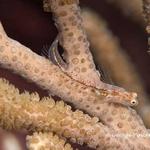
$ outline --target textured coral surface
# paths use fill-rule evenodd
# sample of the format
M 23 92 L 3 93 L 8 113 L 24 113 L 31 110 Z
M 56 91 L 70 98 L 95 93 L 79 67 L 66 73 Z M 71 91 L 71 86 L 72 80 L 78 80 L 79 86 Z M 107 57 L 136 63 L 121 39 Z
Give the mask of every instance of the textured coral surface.
M 11 2 L 7 0 L 1 0 L 2 4 L 0 7 L 2 7 L 0 15 L 5 28 L 9 35 L 15 39 L 20 41 L 31 48 L 36 52 L 40 53 L 41 48 L 44 43 L 51 41 L 55 38 L 56 34 L 54 27 L 50 22 L 49 15 L 42 13 L 41 3 L 37 1 L 37 2 L 13 0 Z M 86 3 L 97 10 L 102 12 L 106 19 L 110 21 L 110 27 L 115 30 L 113 31 L 119 35 L 120 35 L 121 43 L 123 46 L 128 48 L 128 51 L 132 57 L 134 62 L 139 66 L 139 70 L 143 75 L 145 80 L 147 77 L 147 84 L 148 88 L 150 82 L 148 72 L 149 74 L 149 58 L 146 52 L 146 39 L 144 36 L 144 32 L 135 24 L 131 21 L 127 22 L 127 20 L 117 12 L 113 10 L 113 13 L 107 12 L 108 7 L 106 10 L 104 10 L 105 6 L 103 2 L 99 2 L 103 5 L 94 5 L 98 3 L 97 1 L 85 1 L 83 0 L 83 4 L 87 4 Z M 6 77 L 10 79 L 14 83 L 18 85 L 22 89 L 28 89 L 31 91 L 37 90 L 43 93 L 40 95 L 43 95 L 47 93 L 38 88 L 33 84 L 27 82 L 21 78 L 11 72 L 1 69 L 0 72 L 0 76 Z M 9 7 L 13 11 L 7 11 Z M 18 22 L 18 18 L 23 21 Z M 48 33 L 47 28 L 51 28 Z M 104 7 L 100 10 L 98 7 Z M 33 22 L 33 17 L 35 22 Z M 121 22 L 121 27 L 120 25 Z

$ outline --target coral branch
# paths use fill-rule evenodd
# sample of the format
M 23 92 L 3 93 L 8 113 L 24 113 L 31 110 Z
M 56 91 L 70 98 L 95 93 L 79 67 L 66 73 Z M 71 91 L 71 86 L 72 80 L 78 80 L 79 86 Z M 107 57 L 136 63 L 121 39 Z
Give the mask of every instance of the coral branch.
M 138 112 L 139 112 L 147 126 L 150 126 L 150 121 L 148 116 L 150 115 L 150 109 L 149 99 L 146 93 L 145 92 L 144 86 L 139 75 L 138 74 L 134 66 L 124 51 L 121 47 L 118 41 L 118 40 L 107 27 L 106 23 L 101 17 L 96 15 L 97 14 L 92 11 L 87 9 L 83 11 L 84 25 L 85 29 L 86 29 L 89 36 L 89 40 L 91 41 L 91 45 L 93 46 L 93 50 L 96 55 L 94 56 L 98 64 L 102 64 L 107 71 L 108 73 L 116 83 L 125 88 L 132 91 L 136 91 L 138 94 L 139 100 L 139 104 L 137 107 Z M 119 66 L 118 64 L 119 61 Z
M 53 1 L 55 0 L 47 0 L 45 1 L 44 2 L 44 7 L 46 11 L 52 11 L 53 13 L 54 19 L 59 32 L 59 41 L 65 50 L 64 54 L 63 54 L 66 61 L 68 65 L 68 68 L 64 70 L 68 74 L 73 78 L 87 85 L 94 86 L 98 87 L 101 83 L 99 75 L 97 71 L 96 70 L 91 53 L 89 49 L 89 43 L 87 39 L 86 34 L 83 28 L 83 23 L 80 12 L 80 9 L 77 4 L 79 2 L 75 0 L 66 1 L 60 0 Z
M 24 128 L 31 131 L 42 131 L 46 132 L 51 131 L 63 136 L 79 143 L 87 143 L 90 147 L 94 147 L 98 149 L 141 149 L 150 149 L 150 141 L 148 138 L 138 137 L 135 135 L 142 134 L 148 134 L 148 132 L 139 116 L 138 116 L 134 110 L 129 107 L 125 107 L 116 103 L 126 104 L 127 106 L 131 106 L 132 102 L 135 102 L 136 94 L 127 92 L 123 89 L 115 90 L 113 86 L 108 88 L 101 86 L 101 89 L 86 85 L 79 82 L 65 73 L 57 66 L 56 66 L 51 62 L 34 53 L 28 48 L 18 42 L 7 37 L 1 26 L 0 31 L 0 63 L 3 67 L 8 68 L 14 71 L 28 79 L 33 81 L 42 87 L 50 91 L 53 95 L 57 95 L 66 101 L 74 104 L 76 108 L 86 110 L 89 114 L 99 117 L 104 124 L 98 122 L 97 118 L 91 119 L 87 114 L 86 116 L 80 111 L 72 112 L 69 106 L 64 106 L 64 102 L 59 102 L 55 104 L 55 102 L 50 100 L 35 101 L 37 96 L 33 96 L 34 101 L 30 101 L 31 97 L 27 100 L 25 94 L 16 96 L 11 99 L 10 93 L 6 89 L 7 95 L 6 93 L 0 97 L 1 101 L 0 102 L 0 125 L 7 129 L 20 129 Z M 76 4 L 74 0 L 54 0 L 50 3 L 55 4 L 59 2 L 60 8 L 69 7 L 70 11 L 70 6 Z M 115 134 L 125 134 L 124 136 L 118 138 Z M 132 135 L 134 135 L 126 138 L 126 134 Z M 55 8 L 54 4 L 51 8 Z M 5 85 L 1 88 L 4 89 Z M 12 86 L 10 91 L 12 91 Z
M 56 135 L 52 135 L 54 134 L 50 132 L 48 133 L 43 133 L 39 132 L 41 133 L 34 133 L 33 135 L 29 136 L 26 137 L 27 143 L 27 148 L 30 150 L 42 150 L 40 149 L 47 150 L 73 150 L 73 149 L 70 144 L 68 144 L 64 141 L 66 140 L 61 139 Z
M 108 84 L 105 83 L 100 80 L 100 73 L 95 69 L 95 65 L 89 48 L 89 42 L 88 42 L 86 34 L 83 27 L 83 22 L 81 16 L 80 9 L 78 5 L 79 2 L 75 0 L 67 0 L 69 1 L 59 0 L 54 1 L 52 0 L 44 0 L 44 7 L 46 11 L 52 11 L 52 12 L 54 16 L 55 23 L 58 29 L 59 33 L 59 37 L 54 44 L 55 45 L 52 49 L 52 51 L 57 51 L 57 41 L 60 41 L 61 45 L 65 48 L 65 53 L 64 55 L 68 64 L 68 70 L 66 67 L 62 62 L 62 67 L 61 64 L 61 58 L 57 56 L 58 54 L 57 52 L 53 54 L 55 58 L 58 57 L 57 62 L 61 69 L 65 72 L 72 78 L 79 82 L 86 84 L 84 85 L 92 86 L 97 88 L 101 88 L 105 87 L 107 89 L 114 89 L 118 91 L 123 90 L 122 88 Z M 64 70 L 63 66 L 65 66 Z
M 25 130 L 34 132 L 35 131 L 54 132 L 61 136 L 68 138 L 73 142 L 78 142 L 79 144 L 86 143 L 91 147 L 98 149 L 96 150 L 107 149 L 120 149 L 129 150 L 129 148 L 137 148 L 137 147 L 141 149 L 145 148 L 147 150 L 149 149 L 149 141 L 146 139 L 139 139 L 140 141 L 136 140 L 134 136 L 129 139 L 123 136 L 121 137 L 117 137 L 115 132 L 107 127 L 100 123 L 96 117 L 92 118 L 89 116 L 78 110 L 72 112 L 70 106 L 66 105 L 61 101 L 55 103 L 53 99 L 49 98 L 43 98 L 41 101 L 37 93 L 30 94 L 26 92 L 22 94 L 19 94 L 19 90 L 14 87 L 15 86 L 9 84 L 6 80 L 0 78 L 0 126 L 8 131 L 13 129 L 18 130 Z M 148 133 L 143 130 L 143 134 L 148 134 Z M 29 143 L 30 147 L 33 144 Z M 134 139 L 134 142 L 131 141 Z
M 26 129 L 28 131 L 42 131 L 47 132 L 51 131 L 70 139 L 73 142 L 77 142 L 81 144 L 86 143 L 91 147 L 96 148 L 94 147 L 100 148 L 104 147 L 105 148 L 110 147 L 119 146 L 123 145 L 120 140 L 112 136 L 113 132 L 105 126 L 99 122 L 97 117 L 92 118 L 88 115 L 83 114 L 83 112 L 76 110 L 75 112 L 71 111 L 71 107 L 67 105 L 62 101 L 56 102 L 51 98 L 43 98 L 41 101 L 37 93 L 30 94 L 26 92 L 22 94 L 19 94 L 19 90 L 14 87 L 13 85 L 9 85 L 7 81 L 0 79 L 0 126 L 7 130 L 13 130 L 11 129 L 20 130 Z
M 139 22 L 139 23 L 143 25 L 144 23 L 145 25 L 142 13 L 142 1 L 140 0 L 131 0 L 133 1 L 127 0 L 106 0 L 111 3 L 112 3 L 118 7 L 124 14 L 130 17 L 134 20 Z
M 114 91 L 114 93 L 108 95 L 107 91 L 104 89 L 100 89 L 100 90 L 90 87 L 84 85 L 70 78 L 60 70 L 60 68 L 54 65 L 49 61 L 42 57 L 32 52 L 30 49 L 11 39 L 6 37 L 6 38 L 2 36 L 0 43 L 1 48 L 0 49 L 0 62 L 3 66 L 13 70 L 28 79 L 33 81 L 42 87 L 48 90 L 54 95 L 56 95 L 60 97 L 66 101 L 70 102 L 74 104 L 76 108 L 82 109 L 88 112 L 92 115 L 95 115 L 102 119 L 106 123 L 110 124 L 114 124 L 114 128 L 116 128 L 120 130 L 116 125 L 116 121 L 119 123 L 119 120 L 110 122 L 108 118 L 114 117 L 111 113 L 114 109 L 116 113 L 117 112 L 116 105 L 115 104 L 115 108 L 113 104 L 108 104 L 109 102 L 130 104 L 130 98 L 134 100 L 134 95 L 135 94 L 124 91 L 118 92 L 120 91 Z M 126 113 L 126 111 L 130 114 L 126 108 L 122 107 L 118 107 L 119 112 L 119 108 L 122 110 L 123 109 Z M 129 124 L 127 124 L 127 131 L 129 131 L 129 127 L 132 130 Z M 113 90 L 108 90 L 108 92 L 113 92 Z M 118 112 L 119 116 L 121 114 Z M 109 110 L 108 112 L 108 108 L 109 106 Z M 121 96 L 122 94 L 122 97 L 118 97 Z
M 92 115 L 98 116 L 104 122 L 116 130 L 121 130 L 125 132 L 133 132 L 138 131 L 139 128 L 145 129 L 144 125 L 141 125 L 141 119 L 136 119 L 137 115 L 133 115 L 133 109 L 132 111 L 124 107 L 112 104 L 104 103 L 107 99 L 106 94 L 104 89 L 103 95 L 96 89 L 83 85 L 73 80 L 60 71 L 60 69 L 47 60 L 35 54 L 31 50 L 17 42 L 13 40 L 8 38 L 2 37 L 1 41 L 0 56 L 0 62 L 3 66 L 13 70 L 17 72 L 24 77 L 33 81 L 44 88 L 49 90 L 52 93 L 60 97 L 66 101 L 70 102 L 74 104 L 76 108 L 82 109 L 86 111 Z M 121 101 L 116 93 L 109 99 L 115 102 Z M 124 112 L 126 118 L 120 119 Z M 128 118 L 132 118 L 133 121 L 129 121 Z M 121 97 L 126 100 L 125 96 Z M 125 91 L 124 95 L 128 95 Z M 115 115 L 115 119 L 113 119 L 114 117 Z

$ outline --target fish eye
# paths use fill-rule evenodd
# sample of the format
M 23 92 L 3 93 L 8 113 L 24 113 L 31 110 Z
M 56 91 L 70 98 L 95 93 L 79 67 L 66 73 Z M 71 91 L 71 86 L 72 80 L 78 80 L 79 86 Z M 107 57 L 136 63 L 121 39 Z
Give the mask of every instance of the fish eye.
M 132 100 L 131 103 L 133 105 L 137 105 L 137 101 L 136 100 Z

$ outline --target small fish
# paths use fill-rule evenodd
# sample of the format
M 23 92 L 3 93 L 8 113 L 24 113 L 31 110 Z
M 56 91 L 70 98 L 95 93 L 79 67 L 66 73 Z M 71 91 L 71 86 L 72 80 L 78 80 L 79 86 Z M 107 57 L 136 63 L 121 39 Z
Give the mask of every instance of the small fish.
M 66 68 L 67 70 L 67 65 L 62 58 L 59 53 L 58 48 L 59 40 L 59 36 L 56 37 L 56 38 L 51 45 L 52 46 L 47 46 L 49 45 L 44 46 L 42 51 L 42 55 L 48 57 L 48 59 L 50 59 L 54 64 L 58 66 L 59 66 L 64 72 Z
M 136 106 L 138 103 L 137 98 L 137 94 L 132 92 L 127 92 L 124 90 L 119 90 L 118 88 L 108 89 L 98 89 L 94 87 L 89 86 L 90 89 L 91 87 L 93 92 L 94 90 L 94 92 L 99 99 L 103 99 L 105 101 L 103 102 L 114 103 L 118 103 L 127 106 Z M 66 72 L 67 66 L 67 65 L 61 57 L 58 50 L 59 37 L 57 36 L 53 43 L 52 43 L 50 47 L 49 46 L 45 46 L 42 52 L 43 55 L 48 57 L 53 63 L 61 68 L 64 73 L 65 73 L 71 78 Z M 106 74 L 104 75 L 104 73 L 100 73 L 103 74 L 106 78 Z M 99 70 L 102 72 L 102 69 Z M 82 85 L 83 83 L 80 82 Z M 80 81 L 76 81 L 78 82 Z
M 104 68 L 100 65 L 98 65 L 97 68 L 99 71 L 101 76 L 101 80 L 105 82 L 106 83 L 109 83 L 109 84 L 107 84 L 109 89 L 99 89 L 99 93 L 98 91 L 97 94 L 105 96 L 105 100 L 108 102 L 118 103 L 126 106 L 134 106 L 138 105 L 137 96 L 137 94 L 133 92 L 128 92 L 124 90 L 126 89 L 123 89 L 114 85 L 114 82 L 113 82 L 108 74 Z M 111 84 L 112 87 L 110 87 L 110 85 Z

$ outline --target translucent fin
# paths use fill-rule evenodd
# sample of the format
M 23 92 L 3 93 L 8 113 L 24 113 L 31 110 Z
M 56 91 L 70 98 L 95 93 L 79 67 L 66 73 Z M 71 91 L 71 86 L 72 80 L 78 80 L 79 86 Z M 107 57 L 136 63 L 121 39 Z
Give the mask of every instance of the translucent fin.
M 105 82 L 105 83 L 114 84 L 114 83 L 111 78 L 107 72 L 102 66 L 103 65 L 98 65 L 96 66 L 100 74 L 101 80 Z
M 47 45 L 44 45 L 41 51 L 41 56 L 45 56 L 43 57 L 49 58 L 48 54 L 49 48 L 50 46 L 46 44 Z
M 56 65 L 63 69 L 66 69 L 67 67 L 67 65 L 64 61 L 60 55 L 58 50 L 59 36 L 56 37 L 56 38 L 51 45 L 51 46 L 46 45 L 44 46 L 43 47 L 41 55 L 49 59 L 50 60 Z

